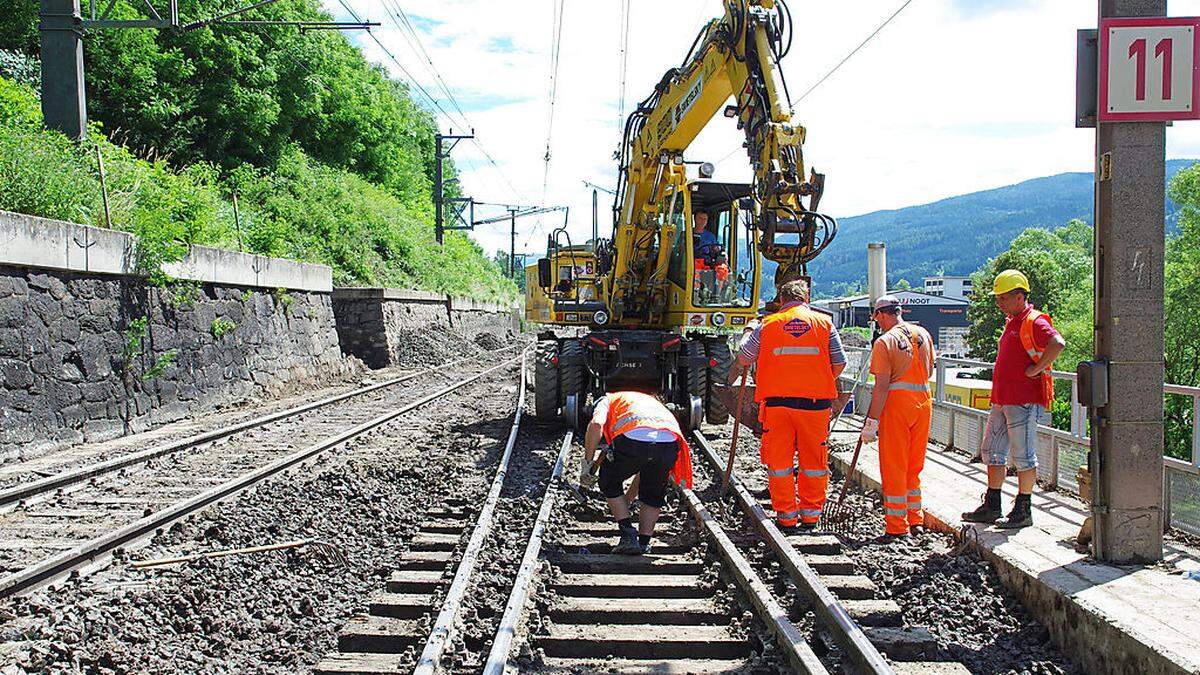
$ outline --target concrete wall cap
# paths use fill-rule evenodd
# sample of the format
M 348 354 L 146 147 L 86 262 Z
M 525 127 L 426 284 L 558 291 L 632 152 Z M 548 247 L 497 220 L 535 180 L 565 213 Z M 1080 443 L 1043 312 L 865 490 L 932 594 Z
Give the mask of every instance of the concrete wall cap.
M 77 272 L 131 276 L 135 275 L 137 237 L 127 233 L 0 210 L 0 264 Z M 332 269 L 328 266 L 193 245 L 183 260 L 164 265 L 164 272 L 177 278 L 210 283 L 328 293 L 332 291 Z

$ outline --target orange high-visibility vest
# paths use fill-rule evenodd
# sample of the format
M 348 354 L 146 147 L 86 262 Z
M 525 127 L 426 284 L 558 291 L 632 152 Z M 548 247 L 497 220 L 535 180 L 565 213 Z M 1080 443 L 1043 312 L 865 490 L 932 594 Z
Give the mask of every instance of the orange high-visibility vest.
M 610 447 L 616 437 L 636 428 L 647 428 L 668 432 L 675 437 L 679 450 L 676 462 L 671 472 L 671 477 L 677 484 L 690 488 L 693 483 L 692 465 L 689 446 L 684 437 L 676 420 L 663 404 L 650 395 L 638 392 L 616 392 L 608 394 L 609 405 L 607 417 L 603 429 L 603 436 Z
M 801 397 L 815 399 L 835 399 L 838 392 L 830 361 L 829 344 L 833 327 L 829 318 L 802 304 L 775 313 L 765 318 L 762 323 L 756 373 L 756 400 L 761 402 L 770 397 Z
M 1033 364 L 1037 364 L 1045 351 L 1037 349 L 1033 335 L 1035 321 L 1040 317 L 1044 317 L 1053 326 L 1051 317 L 1031 307 L 1019 329 L 1019 335 L 1022 345 Z M 1049 368 L 1040 374 L 1042 386 L 1042 398 L 1041 405 L 1048 410 L 1051 408 L 1054 396 L 1053 378 Z
M 900 391 L 917 393 L 919 399 L 929 399 L 929 389 L 928 385 L 929 373 L 921 353 L 915 332 L 911 330 L 904 324 L 899 324 L 898 327 L 908 341 L 912 352 L 913 358 L 907 371 L 900 377 L 889 384 L 889 397 L 892 392 Z

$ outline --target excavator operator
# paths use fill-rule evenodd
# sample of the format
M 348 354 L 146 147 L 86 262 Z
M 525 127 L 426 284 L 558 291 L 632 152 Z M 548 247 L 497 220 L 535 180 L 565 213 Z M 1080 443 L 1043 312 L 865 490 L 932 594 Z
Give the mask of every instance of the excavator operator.
M 696 277 L 694 287 L 697 302 L 707 304 L 715 300 L 724 298 L 730 274 L 730 270 L 724 249 L 720 244 L 716 234 L 707 227 L 710 215 L 706 212 L 700 211 L 695 214 L 694 223 L 693 247 Z

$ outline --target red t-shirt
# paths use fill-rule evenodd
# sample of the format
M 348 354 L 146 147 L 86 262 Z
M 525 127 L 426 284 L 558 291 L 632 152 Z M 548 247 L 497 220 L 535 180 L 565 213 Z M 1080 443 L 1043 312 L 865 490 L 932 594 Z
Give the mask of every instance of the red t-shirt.
M 1033 305 L 1029 305 L 1021 314 L 1008 318 L 999 342 L 993 377 L 993 385 L 990 402 L 995 405 L 1022 405 L 1041 403 L 1042 389 L 1040 375 L 1031 378 L 1025 375 L 1025 369 L 1034 363 L 1024 349 L 1020 337 L 1020 328 Z M 1042 316 L 1034 321 L 1033 336 L 1035 346 L 1040 350 L 1044 349 L 1051 339 L 1058 334 L 1046 317 Z

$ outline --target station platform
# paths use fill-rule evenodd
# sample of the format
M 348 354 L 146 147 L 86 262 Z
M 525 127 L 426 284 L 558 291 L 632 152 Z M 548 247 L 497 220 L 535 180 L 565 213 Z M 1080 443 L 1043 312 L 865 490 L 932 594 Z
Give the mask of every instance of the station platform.
M 981 554 L 995 566 L 1002 580 L 1048 629 L 1056 642 L 1089 672 L 1124 673 L 1200 673 L 1200 582 L 1183 577 L 1182 570 L 1200 570 L 1200 550 L 1175 542 L 1167 542 L 1163 563 L 1145 566 L 1116 566 L 1099 563 L 1075 549 L 1075 538 L 1089 510 L 1084 503 L 1064 492 L 1044 492 L 1038 489 L 1032 497 L 1034 526 L 1015 531 L 975 524 Z M 930 444 L 922 477 L 922 499 L 928 527 L 956 532 L 962 527 L 961 514 L 977 507 L 986 488 L 986 466 L 969 462 L 963 454 Z M 831 464 L 847 471 L 856 438 L 853 431 L 862 421 L 843 418 L 831 439 Z M 877 446 L 863 445 L 854 481 L 879 493 L 880 475 Z M 1016 495 L 1016 478 L 1010 478 L 1004 488 L 1003 508 L 1007 513 Z

